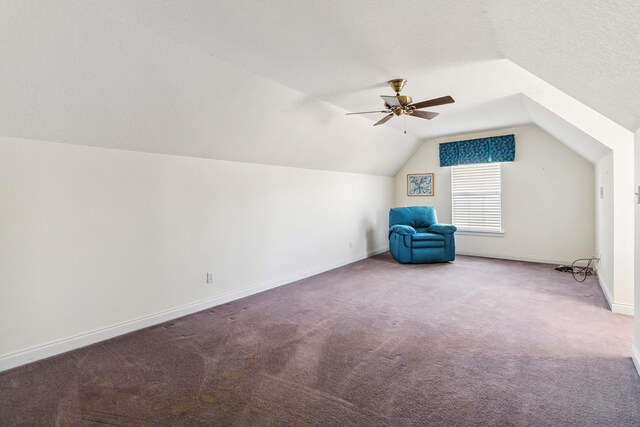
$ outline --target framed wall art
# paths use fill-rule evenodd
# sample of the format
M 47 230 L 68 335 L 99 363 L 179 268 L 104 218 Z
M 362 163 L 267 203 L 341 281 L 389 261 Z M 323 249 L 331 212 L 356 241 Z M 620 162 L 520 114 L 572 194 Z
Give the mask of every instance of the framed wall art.
M 407 196 L 434 196 L 434 173 L 424 173 L 422 174 L 407 174 Z

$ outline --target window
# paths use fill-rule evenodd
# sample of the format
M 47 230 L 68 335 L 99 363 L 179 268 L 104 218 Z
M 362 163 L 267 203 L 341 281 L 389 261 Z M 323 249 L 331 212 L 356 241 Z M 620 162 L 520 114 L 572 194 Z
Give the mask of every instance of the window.
M 485 163 L 456 166 L 451 166 L 452 210 L 452 222 L 462 231 L 495 232 L 502 233 L 501 218 L 501 163 Z

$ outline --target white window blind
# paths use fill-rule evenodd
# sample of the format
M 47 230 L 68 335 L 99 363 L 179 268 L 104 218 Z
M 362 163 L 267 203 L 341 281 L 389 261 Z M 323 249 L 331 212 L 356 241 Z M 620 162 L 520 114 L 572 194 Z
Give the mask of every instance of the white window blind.
M 501 232 L 501 163 L 487 163 L 483 164 L 451 166 L 452 210 L 452 221 L 460 230 L 494 232 Z

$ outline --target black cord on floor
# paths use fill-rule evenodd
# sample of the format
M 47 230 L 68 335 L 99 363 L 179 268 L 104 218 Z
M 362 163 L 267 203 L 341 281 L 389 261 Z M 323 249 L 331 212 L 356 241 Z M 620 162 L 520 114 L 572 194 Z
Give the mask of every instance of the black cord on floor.
M 578 259 L 574 261 L 570 266 L 564 265 L 554 268 L 558 271 L 565 272 L 570 272 L 575 280 L 578 282 L 584 282 L 588 276 L 594 274 L 593 268 L 591 267 L 594 262 L 597 259 L 596 258 Z M 576 266 L 576 262 L 577 263 L 581 261 L 587 261 L 587 264 L 583 266 Z

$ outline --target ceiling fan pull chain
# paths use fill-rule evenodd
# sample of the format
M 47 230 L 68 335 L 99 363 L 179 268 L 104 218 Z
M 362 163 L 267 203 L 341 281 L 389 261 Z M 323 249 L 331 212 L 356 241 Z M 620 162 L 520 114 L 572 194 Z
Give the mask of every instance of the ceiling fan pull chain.
M 404 119 L 404 134 L 408 133 L 406 131 L 406 115 L 403 115 Z

